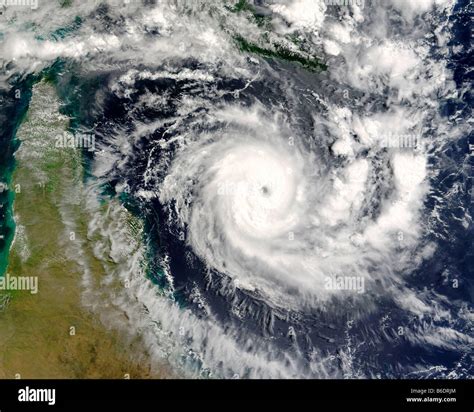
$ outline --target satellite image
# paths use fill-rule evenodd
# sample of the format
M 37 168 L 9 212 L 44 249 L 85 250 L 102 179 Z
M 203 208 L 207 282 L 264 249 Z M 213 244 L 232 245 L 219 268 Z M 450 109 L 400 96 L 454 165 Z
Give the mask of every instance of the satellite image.
M 471 380 L 474 375 L 474 277 L 473 220 L 474 136 L 472 130 L 472 2 L 463 0 L 0 0 L 0 380 L 28 379 L 275 380 Z

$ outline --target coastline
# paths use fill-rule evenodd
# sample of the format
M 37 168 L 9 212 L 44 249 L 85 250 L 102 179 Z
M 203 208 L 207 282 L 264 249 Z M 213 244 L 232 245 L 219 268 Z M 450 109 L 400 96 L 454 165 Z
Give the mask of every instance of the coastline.
M 69 118 L 59 113 L 60 103 L 52 84 L 42 80 L 33 86 L 33 94 L 28 112 L 18 130 L 17 138 L 21 143 L 15 154 L 16 167 L 11 178 L 12 184 L 19 188 L 13 203 L 13 214 L 16 224 L 16 233 L 11 245 L 7 272 L 10 277 L 31 277 L 37 279 L 37 293 L 33 294 L 26 290 L 0 291 L 0 296 L 4 304 L 0 312 L 0 344 L 4 349 L 0 357 L 0 378 L 164 378 L 170 376 L 165 369 L 152 369 L 147 353 L 139 336 L 127 340 L 119 330 L 104 327 L 99 314 L 84 306 L 82 291 L 83 272 L 85 268 L 73 254 L 71 244 L 82 248 L 81 237 L 86 236 L 88 220 L 79 196 L 83 182 L 84 171 L 81 150 L 77 148 L 57 148 L 54 144 L 54 135 L 68 130 Z M 106 275 L 101 265 L 85 246 L 83 256 L 90 262 L 91 276 L 101 279 Z M 73 233 L 69 224 L 70 217 L 77 232 Z

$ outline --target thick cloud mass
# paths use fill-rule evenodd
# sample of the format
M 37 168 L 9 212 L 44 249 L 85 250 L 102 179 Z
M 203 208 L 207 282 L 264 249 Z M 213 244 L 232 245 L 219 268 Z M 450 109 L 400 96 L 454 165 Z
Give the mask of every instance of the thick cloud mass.
M 384 198 L 379 215 L 370 219 L 364 217 L 368 196 L 375 192 L 371 188 L 376 180 L 373 159 L 363 156 L 341 163 L 339 167 L 321 164 L 326 162 L 316 148 L 310 151 L 304 141 L 313 137 L 295 134 L 288 122 L 273 110 L 270 118 L 260 108 L 243 109 L 232 107 L 213 113 L 210 122 L 224 123 L 225 127 L 211 134 L 207 132 L 189 139 L 178 151 L 160 190 L 160 200 L 165 203 L 173 201 L 181 224 L 187 226 L 189 244 L 209 267 L 230 276 L 238 287 L 254 290 L 275 304 L 289 307 L 316 306 L 341 290 L 327 287 L 328 280 L 348 275 L 362 277 L 367 287 L 375 287 L 374 280 L 379 279 L 389 286 L 391 274 L 404 266 L 406 250 L 400 251 L 397 235 L 403 230 L 406 247 L 414 247 L 420 231 L 417 216 L 426 188 L 426 164 L 422 155 L 398 154 L 378 171 L 394 179 L 394 186 L 377 194 Z M 373 270 L 374 265 L 391 265 L 391 270 Z M 328 139 L 321 135 L 320 141 Z

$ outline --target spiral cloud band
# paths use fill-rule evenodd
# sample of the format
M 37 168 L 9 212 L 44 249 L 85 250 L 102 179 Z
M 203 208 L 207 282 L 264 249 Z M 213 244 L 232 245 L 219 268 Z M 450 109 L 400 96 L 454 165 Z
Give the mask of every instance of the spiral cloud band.
M 228 107 L 215 114 L 213 121 L 225 124 L 224 130 L 215 135 L 207 133 L 187 143 L 178 151 L 160 192 L 160 201 L 174 205 L 181 223 L 188 231 L 187 242 L 210 268 L 230 276 L 237 287 L 252 291 L 279 306 L 298 307 L 320 303 L 351 288 L 333 287 L 338 280 L 353 279 L 375 288 L 376 279 L 389 284 L 391 276 L 396 275 L 394 268 L 373 270 L 374 266 L 388 260 L 401 269 L 405 258 L 397 250 L 401 235 L 406 243 L 414 242 L 417 230 L 412 217 L 420 206 L 425 166 L 422 155 L 397 153 L 379 173 L 389 174 L 397 182 L 396 191 L 379 194 L 386 197 L 377 217 L 364 217 L 369 187 L 376 179 L 371 159 L 362 155 L 333 168 L 324 163 L 317 146 L 309 147 L 313 136 L 297 136 L 282 115 L 266 116 L 260 106 L 249 109 Z

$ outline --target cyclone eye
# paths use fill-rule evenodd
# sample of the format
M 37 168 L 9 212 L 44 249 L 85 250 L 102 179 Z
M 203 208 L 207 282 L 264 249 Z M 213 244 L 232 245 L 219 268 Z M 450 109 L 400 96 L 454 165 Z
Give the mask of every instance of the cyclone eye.
M 262 186 L 260 190 L 263 195 L 266 196 L 270 196 L 271 194 L 270 188 L 268 186 L 264 185 L 265 186 Z

